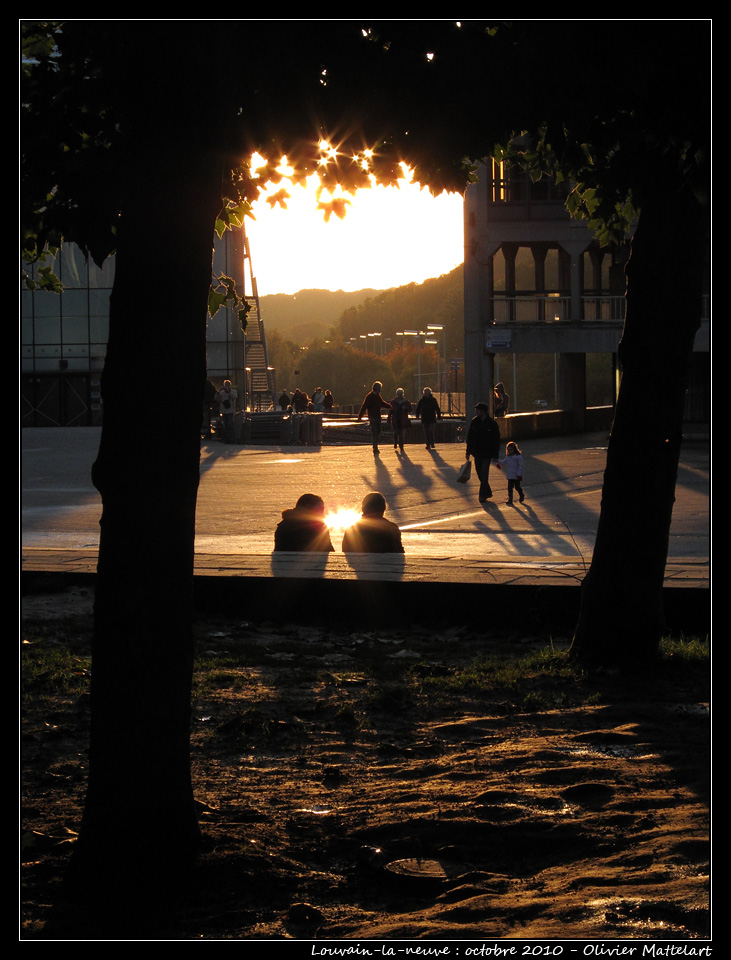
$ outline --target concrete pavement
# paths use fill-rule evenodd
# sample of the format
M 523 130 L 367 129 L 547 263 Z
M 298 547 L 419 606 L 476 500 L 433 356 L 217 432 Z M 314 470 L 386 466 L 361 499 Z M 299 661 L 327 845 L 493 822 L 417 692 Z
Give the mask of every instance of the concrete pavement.
M 385 441 L 376 457 L 368 444 L 283 447 L 228 446 L 214 441 L 202 443 L 196 543 L 196 572 L 204 576 L 366 578 L 459 583 L 578 583 L 590 561 L 598 518 L 607 439 L 605 434 L 527 440 L 520 443 L 525 459 L 525 504 L 506 505 L 506 478 L 494 468 L 490 474 L 495 499 L 479 505 L 475 479 L 462 486 L 455 479 L 465 454 L 463 443 L 445 444 L 430 452 L 414 441 L 401 456 Z M 23 429 L 22 434 L 22 569 L 94 571 L 99 532 L 100 500 L 90 481 L 90 470 L 101 434 L 98 428 Z M 362 558 L 358 570 L 339 550 L 342 530 L 332 530 L 336 553 L 328 557 L 324 570 L 293 555 L 272 556 L 273 532 L 282 512 L 305 491 L 322 495 L 330 512 L 358 508 L 363 496 L 374 489 L 383 492 L 388 504 L 387 516 L 401 527 L 406 556 L 390 573 L 394 558 Z M 701 587 L 709 585 L 709 446 L 703 441 L 689 441 L 683 448 L 666 575 L 667 585 Z

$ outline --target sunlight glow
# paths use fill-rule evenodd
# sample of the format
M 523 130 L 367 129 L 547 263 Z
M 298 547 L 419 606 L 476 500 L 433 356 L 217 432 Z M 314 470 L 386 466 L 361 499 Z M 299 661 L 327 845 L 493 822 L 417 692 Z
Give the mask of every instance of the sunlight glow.
M 281 174 L 286 177 L 294 174 L 295 172 L 294 168 L 290 165 L 286 156 L 281 158 L 280 165 L 276 168 L 277 172 Z
M 301 186 L 285 178 L 276 184 L 263 182 L 259 199 L 252 204 L 253 219 L 247 219 L 246 229 L 252 248 L 252 262 L 260 294 L 293 293 L 306 289 L 346 290 L 386 289 L 446 274 L 464 261 L 463 199 L 456 193 L 434 197 L 413 180 L 413 173 L 403 164 L 403 177 L 395 187 L 380 186 L 371 176 L 372 187 L 349 194 L 342 190 L 325 190 L 318 174 L 314 172 Z M 319 145 L 325 163 L 337 155 L 337 149 L 324 139 Z M 373 151 L 364 148 L 356 160 L 366 165 Z M 285 175 L 290 168 L 285 156 L 278 169 Z M 261 166 L 262 158 L 254 156 L 251 162 L 254 170 Z
M 251 157 L 249 165 L 252 173 L 256 175 L 256 171 L 262 167 L 266 166 L 267 160 L 260 154 L 255 152 Z
M 359 511 L 345 508 L 342 508 L 325 516 L 325 522 L 330 530 L 345 530 L 357 522 L 361 515 Z

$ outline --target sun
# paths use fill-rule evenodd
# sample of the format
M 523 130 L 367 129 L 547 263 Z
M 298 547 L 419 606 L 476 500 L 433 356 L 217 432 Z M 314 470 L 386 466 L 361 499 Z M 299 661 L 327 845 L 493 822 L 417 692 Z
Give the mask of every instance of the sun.
M 325 516 L 325 522 L 329 529 L 337 531 L 347 529 L 359 520 L 360 516 L 359 512 L 355 510 L 345 508 L 341 508 Z
M 463 201 L 456 193 L 433 197 L 416 183 L 408 170 L 397 186 L 387 187 L 376 184 L 351 194 L 341 190 L 326 190 L 316 173 L 305 183 L 295 184 L 285 178 L 276 184 L 263 184 L 260 198 L 252 204 L 253 219 L 247 219 L 246 227 L 259 294 L 292 293 L 312 288 L 334 290 L 386 289 L 446 274 L 464 261 Z

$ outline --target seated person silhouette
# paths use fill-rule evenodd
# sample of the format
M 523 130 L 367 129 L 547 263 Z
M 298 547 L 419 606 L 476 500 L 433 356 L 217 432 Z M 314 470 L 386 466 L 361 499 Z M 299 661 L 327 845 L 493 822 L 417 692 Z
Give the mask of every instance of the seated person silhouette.
M 342 546 L 343 552 L 404 553 L 399 527 L 383 517 L 386 507 L 385 498 L 379 493 L 370 493 L 362 500 L 362 518 L 345 531 Z
M 313 494 L 303 494 L 298 500 L 295 507 L 282 511 L 282 519 L 275 531 L 275 551 L 333 551 L 329 530 L 324 520 L 325 506 L 321 497 Z

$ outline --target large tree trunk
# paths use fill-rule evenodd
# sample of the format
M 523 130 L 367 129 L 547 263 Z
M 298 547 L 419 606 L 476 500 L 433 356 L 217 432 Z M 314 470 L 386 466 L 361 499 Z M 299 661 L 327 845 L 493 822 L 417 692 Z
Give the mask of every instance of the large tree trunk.
M 109 343 L 102 385 L 104 416 L 101 444 L 92 475 L 103 501 L 92 658 L 90 766 L 88 792 L 79 845 L 79 863 L 122 877 L 135 877 L 151 856 L 172 874 L 196 853 L 199 837 L 192 796 L 189 755 L 189 732 L 193 649 L 191 603 L 203 388 L 206 374 L 205 341 L 208 291 L 210 287 L 214 221 L 220 205 L 221 157 L 202 148 L 181 154 L 171 148 L 155 155 L 156 179 L 146 157 L 140 157 L 136 187 L 121 216 L 115 278 L 111 302 Z
M 580 616 L 572 649 L 573 655 L 586 664 L 621 664 L 654 657 L 665 628 L 662 595 L 682 435 L 682 423 L 688 372 L 695 334 L 700 324 L 703 265 L 706 240 L 703 210 L 688 189 L 679 192 L 658 177 L 656 188 L 644 199 L 627 269 L 627 306 L 625 327 L 619 349 L 622 377 L 608 449 L 599 523 L 591 565 L 583 584 Z

